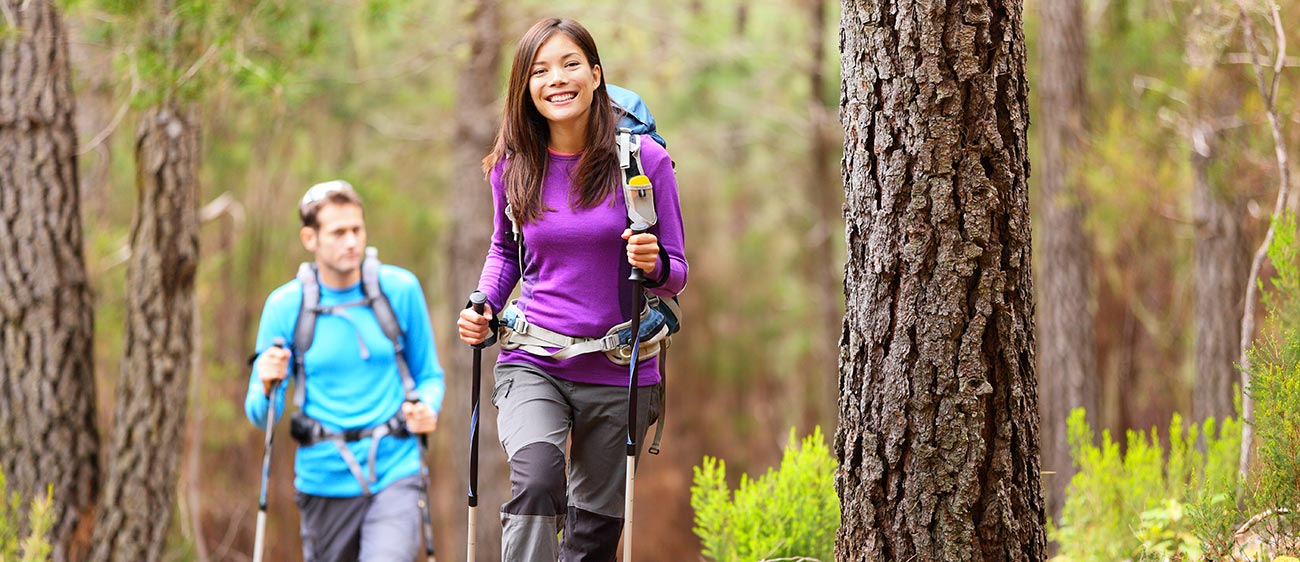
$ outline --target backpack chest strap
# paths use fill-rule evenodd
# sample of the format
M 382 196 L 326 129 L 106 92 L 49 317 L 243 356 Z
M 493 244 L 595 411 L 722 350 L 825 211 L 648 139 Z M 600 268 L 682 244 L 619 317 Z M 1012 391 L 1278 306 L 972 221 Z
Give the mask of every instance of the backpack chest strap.
M 311 446 L 328 440 L 335 445 L 350 471 L 361 487 L 364 495 L 368 496 L 372 494 L 369 484 L 377 481 L 376 463 L 378 446 L 381 439 L 388 436 L 405 437 L 411 436 L 399 411 L 384 423 L 373 427 L 332 432 L 327 431 L 320 422 L 299 412 L 291 419 L 291 436 L 303 447 Z M 368 477 L 347 444 L 365 438 L 372 438 L 367 456 L 369 471 Z

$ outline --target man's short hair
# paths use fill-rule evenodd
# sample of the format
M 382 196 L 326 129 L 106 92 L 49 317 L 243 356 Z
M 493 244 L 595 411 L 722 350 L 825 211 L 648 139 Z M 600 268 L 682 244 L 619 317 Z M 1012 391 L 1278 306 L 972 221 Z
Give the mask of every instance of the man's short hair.
M 352 204 L 362 208 L 362 200 L 349 182 L 342 180 L 334 180 L 314 185 L 306 191 L 299 205 L 299 214 L 303 227 L 319 228 L 317 216 L 321 208 L 328 204 Z

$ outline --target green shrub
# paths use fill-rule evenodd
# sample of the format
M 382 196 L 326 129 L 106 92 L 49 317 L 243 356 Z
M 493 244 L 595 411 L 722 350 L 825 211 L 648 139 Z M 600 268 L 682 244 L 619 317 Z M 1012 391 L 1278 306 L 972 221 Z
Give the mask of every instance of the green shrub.
M 835 464 L 819 427 L 800 444 L 792 428 L 779 470 L 772 470 L 755 480 L 743 474 L 734 495 L 727 484 L 725 461 L 707 456 L 694 470 L 691 504 L 695 512 L 695 532 L 703 542 L 703 555 L 717 562 L 749 562 L 779 558 L 832 561 L 835 535 L 840 523 L 840 509 L 834 486 Z
M 46 537 L 53 523 L 52 504 L 52 489 L 48 490 L 45 497 L 31 503 L 28 519 L 30 527 L 26 537 L 20 540 L 19 535 L 21 524 L 21 500 L 17 494 L 8 492 L 4 474 L 0 471 L 0 562 L 35 562 L 48 560 L 52 548 Z
M 1200 427 L 1193 425 L 1186 427 L 1176 413 L 1171 420 L 1167 451 L 1162 445 L 1156 428 L 1149 433 L 1127 431 L 1125 453 L 1106 431 L 1099 446 L 1094 445 L 1093 432 L 1084 419 L 1083 409 L 1076 409 L 1068 419 L 1069 440 L 1077 472 L 1069 486 L 1060 526 L 1049 525 L 1049 536 L 1060 545 L 1059 560 L 1108 562 L 1181 553 L 1192 560 L 1200 557 L 1202 546 L 1198 531 L 1236 517 L 1234 512 L 1221 517 L 1211 510 L 1201 510 L 1202 506 L 1215 505 L 1211 499 L 1231 493 L 1237 485 L 1235 466 L 1241 435 L 1241 422 L 1228 418 L 1217 431 L 1213 418 Z M 1203 434 L 1205 443 L 1205 454 L 1196 447 Z
M 1278 219 L 1275 238 L 1269 249 L 1269 256 L 1276 269 L 1272 291 L 1264 293 L 1262 299 L 1267 310 L 1266 329 L 1251 351 L 1252 375 L 1249 392 L 1255 400 L 1254 423 L 1256 451 L 1252 474 L 1255 501 L 1253 507 L 1257 509 L 1289 508 L 1293 511 L 1300 507 L 1300 422 L 1300 260 L 1300 243 L 1297 239 L 1295 215 L 1287 213 Z

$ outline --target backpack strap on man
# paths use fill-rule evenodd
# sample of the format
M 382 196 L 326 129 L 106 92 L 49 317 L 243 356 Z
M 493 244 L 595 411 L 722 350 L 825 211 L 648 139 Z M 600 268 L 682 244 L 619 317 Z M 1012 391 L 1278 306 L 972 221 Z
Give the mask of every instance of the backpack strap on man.
M 390 301 L 383 292 L 380 285 L 379 274 L 381 264 L 377 256 L 377 247 L 366 247 L 362 268 L 362 288 L 368 304 L 371 308 L 381 329 L 394 346 L 397 366 L 403 383 L 406 401 L 415 401 L 419 398 L 415 390 L 416 384 L 411 374 L 404 354 L 403 333 Z
M 400 411 L 383 424 L 374 427 L 333 433 L 326 431 L 319 421 L 305 415 L 303 408 L 305 401 L 305 354 L 313 343 L 316 322 L 321 314 L 334 314 L 352 321 L 345 309 L 357 306 L 370 306 L 381 330 L 394 346 L 396 363 L 402 380 L 405 400 L 418 400 L 415 383 L 404 355 L 403 333 L 390 301 L 383 292 L 379 280 L 380 265 L 375 247 L 367 247 L 362 264 L 362 291 L 365 298 L 361 301 L 326 307 L 320 306 L 321 290 L 316 263 L 310 262 L 301 264 L 297 274 L 302 290 L 302 302 L 294 332 L 293 348 L 295 387 L 294 401 L 298 409 L 291 422 L 291 435 L 304 447 L 328 440 L 333 442 L 353 475 L 360 483 L 364 496 L 372 495 L 368 484 L 375 482 L 375 459 L 379 440 L 388 435 L 408 436 Z M 345 443 L 366 437 L 372 438 L 368 459 L 370 470 L 369 479 L 363 472 L 359 463 Z M 364 357 L 369 355 L 359 331 L 358 340 Z
M 315 262 L 305 262 L 300 265 L 296 276 L 302 288 L 302 301 L 295 327 L 292 352 L 294 364 L 294 403 L 300 410 L 305 402 L 305 354 L 312 344 L 320 302 L 320 288 Z

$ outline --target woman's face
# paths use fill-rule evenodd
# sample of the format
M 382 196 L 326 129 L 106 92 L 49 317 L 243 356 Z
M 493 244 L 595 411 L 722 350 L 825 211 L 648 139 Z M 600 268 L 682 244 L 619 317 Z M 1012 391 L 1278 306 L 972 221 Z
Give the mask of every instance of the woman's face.
M 597 65 L 591 65 L 579 46 L 565 33 L 557 33 L 542 44 L 530 67 L 529 90 L 532 101 L 539 112 L 551 126 L 584 123 L 593 98 L 594 89 L 601 83 L 601 68 Z

